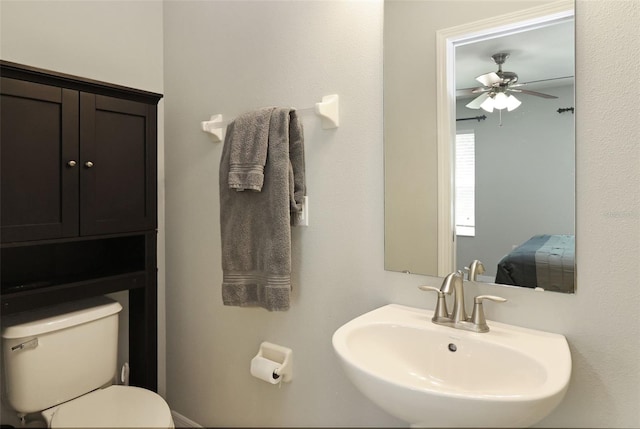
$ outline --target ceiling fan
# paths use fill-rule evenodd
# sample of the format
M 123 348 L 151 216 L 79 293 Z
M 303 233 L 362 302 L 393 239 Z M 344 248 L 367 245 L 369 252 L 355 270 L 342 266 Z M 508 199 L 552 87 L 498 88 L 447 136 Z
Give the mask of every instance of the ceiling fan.
M 491 113 L 495 108 L 501 110 L 506 108 L 509 112 L 515 109 L 522 103 L 512 93 L 522 93 L 550 99 L 554 99 L 559 97 L 551 95 L 529 90 L 518 88 L 526 84 L 521 83 L 517 84 L 518 76 L 516 73 L 502 70 L 502 67 L 510 53 L 497 53 L 491 56 L 493 60 L 498 66 L 498 71 L 488 73 L 481 75 L 475 79 L 484 86 L 471 89 L 471 94 L 481 94 L 465 106 L 472 109 L 477 109 L 481 108 Z

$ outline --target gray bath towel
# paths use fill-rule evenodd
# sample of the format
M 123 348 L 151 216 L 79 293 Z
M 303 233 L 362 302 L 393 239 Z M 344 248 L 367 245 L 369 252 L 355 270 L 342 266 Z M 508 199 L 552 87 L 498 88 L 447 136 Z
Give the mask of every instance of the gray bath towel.
M 243 114 L 235 119 L 234 133 L 227 133 L 230 141 L 230 151 L 228 181 L 230 187 L 239 191 L 248 190 L 258 191 L 262 189 L 264 177 L 264 167 L 266 162 L 270 122 L 274 106 Z
M 248 188 L 258 192 L 239 192 L 229 184 L 230 161 L 232 153 L 246 149 L 236 149 L 235 145 L 247 145 L 247 155 L 251 156 L 251 151 L 259 152 L 264 149 L 257 147 L 255 141 L 243 141 L 240 136 L 251 139 L 256 133 L 238 127 L 247 121 L 235 121 L 228 125 L 220 166 L 220 207 L 223 275 L 222 294 L 224 304 L 238 306 L 260 306 L 272 311 L 288 310 L 291 287 L 291 223 L 292 213 L 300 212 L 305 192 L 304 150 L 302 125 L 293 109 L 285 108 L 272 108 L 269 123 L 262 189 Z M 254 112 L 258 116 L 264 114 L 265 109 Z

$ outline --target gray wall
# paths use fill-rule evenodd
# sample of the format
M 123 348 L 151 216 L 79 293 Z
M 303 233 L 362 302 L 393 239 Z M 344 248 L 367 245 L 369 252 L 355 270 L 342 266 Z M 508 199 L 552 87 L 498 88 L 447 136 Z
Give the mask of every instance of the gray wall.
M 501 127 L 498 112 L 487 113 L 482 110 L 473 110 L 463 107 L 471 100 L 462 100 L 458 102 L 457 118 L 487 114 L 487 120 L 457 122 L 457 130 L 474 130 L 476 141 L 476 233 L 474 237 L 458 236 L 456 245 L 457 257 L 457 266 L 460 270 L 476 259 L 482 260 L 486 268 L 485 276 L 495 277 L 498 261 L 516 245 L 521 244 L 536 234 L 575 234 L 575 181 L 574 116 L 570 113 L 557 114 L 558 107 L 571 107 L 574 103 L 573 85 L 535 89 L 541 92 L 556 95 L 559 99 L 547 99 L 524 95 L 517 95 L 523 104 L 512 112 L 503 111 Z
M 333 331 L 353 316 L 385 303 L 387 286 L 383 280 L 382 135 L 382 2 L 196 1 L 165 3 L 165 43 L 167 244 L 167 389 L 169 401 L 178 412 L 206 426 L 303 426 L 396 425 L 400 424 L 363 398 L 342 374 L 330 344 Z M 270 105 L 311 107 L 326 94 L 340 94 L 340 129 L 324 130 L 315 114 L 304 115 L 307 184 L 310 208 L 310 227 L 293 228 L 294 291 L 290 311 L 273 314 L 258 308 L 223 307 L 221 298 L 218 169 L 222 147 L 199 129 L 199 122 L 218 112 L 230 119 L 244 111 Z M 250 376 L 249 365 L 264 340 L 293 348 L 294 382 L 278 388 Z

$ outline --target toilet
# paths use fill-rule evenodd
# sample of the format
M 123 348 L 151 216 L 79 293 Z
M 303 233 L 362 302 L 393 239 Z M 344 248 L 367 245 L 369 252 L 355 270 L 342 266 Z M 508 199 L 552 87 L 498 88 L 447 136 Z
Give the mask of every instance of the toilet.
M 50 428 L 90 427 L 123 427 L 170 428 L 174 427 L 169 407 L 162 397 L 152 391 L 136 387 L 113 384 L 116 378 L 118 334 L 118 313 L 123 309 L 119 303 L 106 297 L 98 297 L 87 300 L 73 302 L 7 316 L 2 319 L 2 341 L 4 398 L 23 421 L 28 414 L 39 413 Z

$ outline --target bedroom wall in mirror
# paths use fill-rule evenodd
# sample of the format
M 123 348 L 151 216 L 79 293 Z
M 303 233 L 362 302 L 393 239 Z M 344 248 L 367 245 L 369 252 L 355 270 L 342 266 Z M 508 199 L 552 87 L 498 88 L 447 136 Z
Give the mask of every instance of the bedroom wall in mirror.
M 574 34 L 572 2 L 465 2 L 456 2 L 458 14 L 446 1 L 385 2 L 385 269 L 442 276 L 454 270 L 469 267 L 474 260 L 482 261 L 484 270 L 478 272 L 477 281 L 571 293 L 575 291 L 575 207 Z M 448 68 L 438 67 L 438 77 L 425 73 L 433 63 L 418 60 L 413 50 L 416 43 L 439 45 L 435 33 L 453 36 L 447 42 L 449 51 Z M 572 10 L 532 23 L 529 10 Z M 442 46 L 438 46 L 431 58 L 443 59 Z M 524 21 L 522 27 L 513 23 L 517 15 Z M 420 27 L 415 16 L 427 16 Z M 471 28 L 469 35 L 461 33 L 462 28 Z M 499 11 L 495 16 L 487 15 L 487 10 Z

